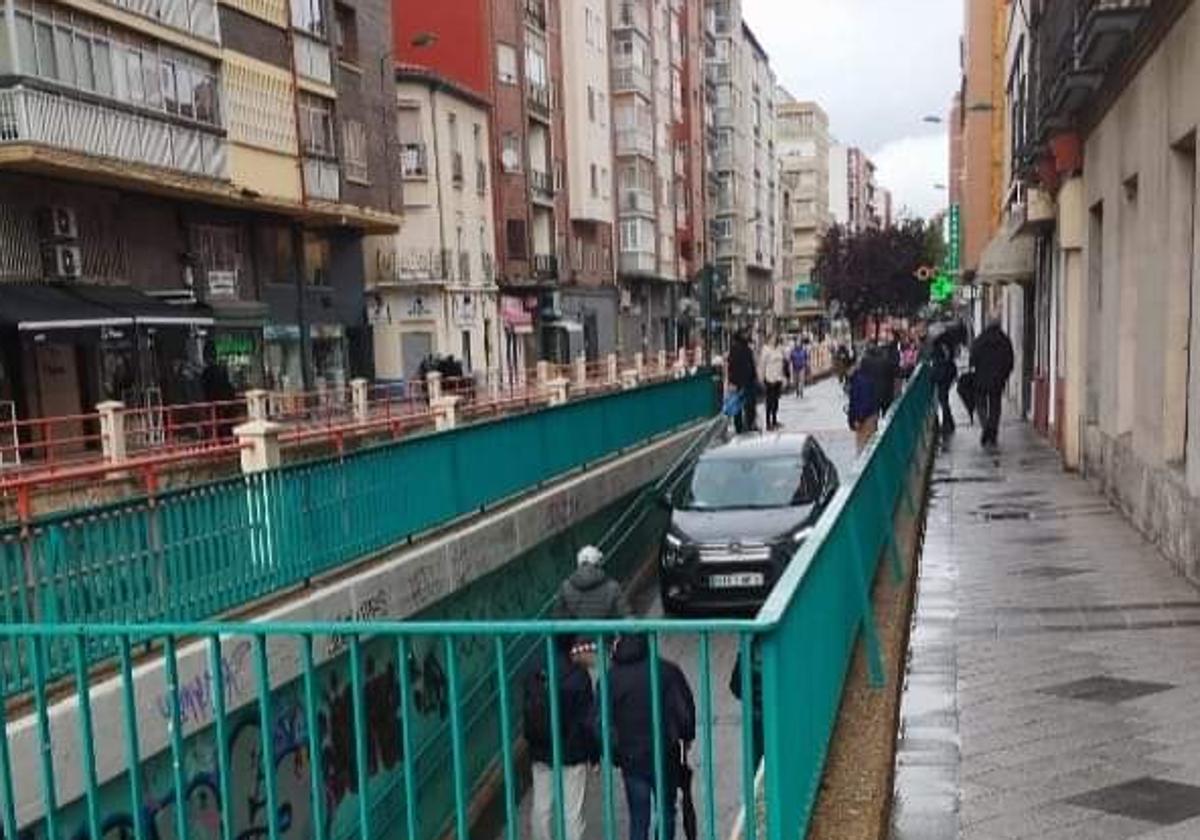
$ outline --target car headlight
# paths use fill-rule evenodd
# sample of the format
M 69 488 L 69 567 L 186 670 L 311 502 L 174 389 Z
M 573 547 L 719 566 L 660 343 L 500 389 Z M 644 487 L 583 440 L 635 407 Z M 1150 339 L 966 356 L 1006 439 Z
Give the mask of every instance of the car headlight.
M 668 568 L 678 567 L 684 563 L 685 557 L 683 549 L 683 540 L 674 534 L 667 533 L 664 539 L 662 554 L 662 561 L 664 566 Z
M 795 531 L 791 536 L 792 541 L 797 545 L 802 544 L 810 535 L 813 530 L 813 526 L 805 526 Z

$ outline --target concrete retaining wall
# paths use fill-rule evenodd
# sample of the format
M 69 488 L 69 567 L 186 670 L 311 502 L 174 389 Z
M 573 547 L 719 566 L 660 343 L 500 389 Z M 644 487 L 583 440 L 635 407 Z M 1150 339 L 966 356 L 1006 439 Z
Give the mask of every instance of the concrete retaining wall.
M 254 618 L 263 621 L 369 621 L 415 617 L 469 619 L 525 617 L 552 592 L 584 540 L 593 540 L 630 495 L 661 475 L 695 437 L 703 423 L 590 469 L 426 542 L 385 553 L 366 564 Z M 193 838 L 219 835 L 211 729 L 213 682 L 206 643 L 192 643 L 178 649 L 178 678 L 186 779 L 200 780 L 194 791 L 204 803 L 188 802 Z M 294 804 L 289 819 L 293 826 L 310 825 L 311 796 L 306 768 L 307 734 L 297 677 L 302 673 L 300 645 L 294 640 L 273 636 L 267 644 L 280 794 Z M 230 635 L 222 638 L 222 671 L 231 732 L 230 751 L 251 764 L 236 771 L 251 790 L 235 792 L 235 821 L 241 831 L 265 830 L 265 805 L 255 803 L 255 745 L 260 739 L 251 639 Z M 118 831 L 129 820 L 125 731 L 119 678 L 98 680 L 90 690 L 97 782 L 104 795 L 125 807 L 105 808 L 107 825 Z M 170 700 L 161 659 L 153 657 L 134 669 L 139 751 L 147 787 L 155 777 L 163 797 L 170 797 Z M 346 639 L 325 636 L 314 641 L 314 659 L 321 668 L 323 741 L 328 743 L 325 762 L 339 767 L 353 754 L 345 666 Z M 87 834 L 80 801 L 85 789 L 75 694 L 50 707 L 56 802 L 76 803 L 65 810 L 66 838 Z M 364 643 L 364 670 L 371 709 L 384 708 L 382 719 L 370 721 L 372 766 L 390 770 L 397 763 L 396 740 L 387 736 L 399 723 L 386 709 L 396 709 L 396 665 L 394 645 L 379 651 Z M 35 825 L 30 838 L 46 836 L 38 821 L 43 812 L 36 720 L 28 713 L 8 724 L 8 737 L 19 826 Z M 446 718 L 445 670 L 438 660 L 439 639 L 414 645 L 409 665 L 413 678 L 413 704 L 435 729 Z M 341 775 L 325 773 L 333 836 L 353 836 L 352 781 L 343 765 Z M 397 774 L 371 781 L 372 809 L 399 818 Z M 158 840 L 174 838 L 174 801 L 155 801 L 147 789 L 146 818 L 154 821 Z M 487 671 L 489 658 L 464 639 L 459 665 L 464 687 Z M 432 802 L 445 799 L 433 789 L 421 791 Z M 446 784 L 444 771 L 433 783 Z M 342 832 L 336 820 L 349 821 Z

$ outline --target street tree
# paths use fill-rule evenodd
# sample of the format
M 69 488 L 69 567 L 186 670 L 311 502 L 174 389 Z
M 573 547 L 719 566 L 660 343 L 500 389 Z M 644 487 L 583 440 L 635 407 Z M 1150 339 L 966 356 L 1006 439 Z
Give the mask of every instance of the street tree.
M 815 269 L 828 302 L 837 301 L 846 317 L 854 326 L 861 327 L 867 318 L 912 317 L 929 301 L 928 285 L 915 277 L 920 266 L 938 267 L 944 251 L 940 232 L 935 224 L 918 219 L 903 219 L 894 226 L 884 229 L 871 228 L 855 233 L 842 225 L 833 225 L 823 236 L 819 246 Z

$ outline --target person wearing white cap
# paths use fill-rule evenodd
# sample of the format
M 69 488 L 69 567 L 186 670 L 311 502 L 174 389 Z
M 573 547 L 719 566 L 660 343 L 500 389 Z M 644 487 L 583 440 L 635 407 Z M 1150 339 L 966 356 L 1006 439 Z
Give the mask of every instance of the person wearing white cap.
M 623 618 L 632 615 L 632 609 L 619 583 L 605 573 L 602 566 L 604 558 L 603 554 L 596 546 L 588 545 L 579 550 L 577 557 L 577 568 L 563 583 L 559 589 L 555 611 L 555 615 L 560 618 L 580 620 L 602 620 Z

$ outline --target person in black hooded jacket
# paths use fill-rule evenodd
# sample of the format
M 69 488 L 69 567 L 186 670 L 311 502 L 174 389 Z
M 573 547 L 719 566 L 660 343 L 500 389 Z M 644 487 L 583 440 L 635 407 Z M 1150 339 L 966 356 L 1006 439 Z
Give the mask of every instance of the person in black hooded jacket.
M 595 711 L 593 685 L 586 669 L 576 663 L 570 655 L 571 636 L 556 637 L 559 716 L 566 840 L 582 840 L 585 829 L 584 809 L 589 765 L 598 762 L 599 750 L 594 727 Z M 533 779 L 532 836 L 537 840 L 554 840 L 553 807 L 554 799 L 553 750 L 548 670 L 544 662 L 539 662 L 525 677 L 523 709 L 523 730 L 529 749 Z
M 614 649 L 609 679 L 614 762 L 622 771 L 630 817 L 630 840 L 647 840 L 656 785 L 648 639 L 643 635 L 622 636 Z M 674 834 L 677 790 L 681 782 L 679 762 L 672 757 L 686 752 L 695 737 L 696 715 L 693 695 L 681 669 L 674 663 L 659 657 L 657 664 L 659 670 L 665 792 L 665 839 L 672 840 Z

